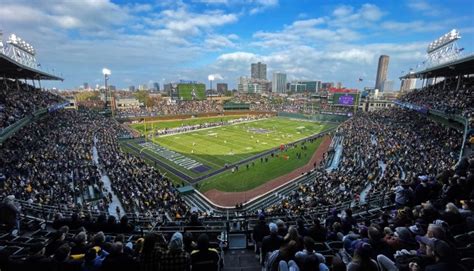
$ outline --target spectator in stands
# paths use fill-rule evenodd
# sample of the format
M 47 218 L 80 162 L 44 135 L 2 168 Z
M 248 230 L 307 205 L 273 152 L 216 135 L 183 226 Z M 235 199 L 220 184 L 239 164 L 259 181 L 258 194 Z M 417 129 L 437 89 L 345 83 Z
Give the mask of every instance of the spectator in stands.
M 283 237 L 279 235 L 278 234 L 278 228 L 276 224 L 274 223 L 270 223 L 269 226 L 270 235 L 268 235 L 264 237 L 262 242 L 261 257 L 261 263 L 263 264 L 268 257 L 269 256 L 268 254 L 273 252 L 274 251 L 279 249 L 283 243 Z
M 298 250 L 302 250 L 303 248 L 303 243 L 302 238 L 298 233 L 296 226 L 292 225 L 291 227 L 290 225 L 287 235 L 284 237 L 283 242 L 284 244 L 288 244 L 289 242 L 294 241 Z
M 255 251 L 257 255 L 260 255 L 261 251 L 260 251 L 262 244 L 263 238 L 269 234 L 269 230 L 267 225 L 265 221 L 265 216 L 261 213 L 258 218 L 258 223 L 254 226 L 253 230 L 253 234 L 252 234 L 254 242 L 256 245 L 255 247 L 256 251 Z
M 302 238 L 308 235 L 308 231 L 305 226 L 304 223 L 303 219 L 299 218 L 297 220 L 297 227 L 298 233 Z
M 93 247 L 95 248 L 90 248 L 85 254 L 84 258 L 84 262 L 82 264 L 82 271 L 97 271 L 101 270 L 102 265 L 105 259 L 109 254 L 109 253 L 103 250 L 98 247 Z
M 324 264 L 325 260 L 323 255 L 315 252 L 315 241 L 311 237 L 307 236 L 303 238 L 304 246 L 304 250 L 300 251 L 295 254 L 295 260 L 298 266 L 301 271 L 307 271 L 316 270 L 317 266 L 319 271 L 329 271 L 329 268 Z
M 295 259 L 295 255 L 298 250 L 297 244 L 293 239 L 287 243 L 283 245 L 280 249 L 273 252 L 269 257 L 265 266 L 266 271 L 288 270 L 291 268 L 297 268 L 297 263 L 293 260 Z
M 20 220 L 19 222 L 20 214 L 20 208 L 15 202 L 15 197 L 14 195 L 10 195 L 6 197 L 5 197 L 0 207 L 0 223 L 5 223 L 7 227 L 7 230 L 11 230 L 14 231 L 14 235 L 17 235 L 19 230 L 20 230 Z
M 401 207 L 405 206 L 410 205 L 411 201 L 413 198 L 413 192 L 408 183 L 404 182 L 394 188 L 395 194 L 395 202 L 397 205 L 397 207 Z
M 171 238 L 168 246 L 168 250 L 162 253 L 160 259 L 160 270 L 165 271 L 173 271 L 184 270 L 182 271 L 190 270 L 191 262 L 190 256 L 183 248 L 183 237 L 181 233 L 175 232 Z
M 353 226 L 354 228 L 357 224 L 356 221 L 352 216 L 352 210 L 349 208 L 344 211 L 344 215 L 341 222 L 342 230 L 344 234 L 350 233 L 348 232 L 352 230 Z
M 209 238 L 207 234 L 203 233 L 198 238 L 197 242 L 197 246 L 198 250 L 193 251 L 191 254 L 191 263 L 193 271 L 216 271 L 219 269 L 220 259 L 219 252 L 215 249 L 209 247 Z
M 64 244 L 58 248 L 55 252 L 52 259 L 52 265 L 54 266 L 53 270 L 79 270 L 80 268 L 81 262 L 77 260 L 72 259 L 71 256 L 71 249 L 69 245 L 68 244 Z
M 319 242 L 324 242 L 326 241 L 327 231 L 321 224 L 320 220 L 317 218 L 316 217 L 313 221 L 313 225 L 309 228 L 308 233 L 308 234 L 314 241 Z
M 45 246 L 41 243 L 33 243 L 30 248 L 28 256 L 25 258 L 23 262 L 20 260 L 16 260 L 11 263 L 11 267 L 19 267 L 18 271 L 27 271 L 31 270 L 46 271 L 53 269 L 51 258 L 45 256 Z
M 347 265 L 347 271 L 379 271 L 378 267 L 377 262 L 370 258 L 370 257 L 372 253 L 372 248 L 370 244 L 363 242 L 358 242 L 355 248 L 354 255 L 351 262 Z
M 158 244 L 158 235 L 154 233 L 148 233 L 145 237 L 143 247 L 139 257 L 140 269 L 141 271 L 145 271 L 158 270 L 159 268 L 159 261 L 161 256 L 162 250 Z
M 71 254 L 85 254 L 87 250 L 87 236 L 85 232 L 79 232 L 74 238 L 71 249 Z
M 49 255 L 47 256 L 54 254 L 57 249 L 65 244 L 67 244 L 66 240 L 65 242 L 66 232 L 67 232 L 65 227 L 63 228 L 62 226 L 62 228 L 55 232 L 53 235 L 52 239 L 46 248 L 46 255 Z
M 286 235 L 288 231 L 288 230 L 284 221 L 280 219 L 279 218 L 276 222 L 278 229 L 278 235 L 282 236 L 282 237 Z
M 131 256 L 125 253 L 124 252 L 123 244 L 120 242 L 116 242 L 111 245 L 110 253 L 103 262 L 102 266 L 102 270 L 106 271 L 127 270 L 132 270 L 136 267 L 136 263 Z

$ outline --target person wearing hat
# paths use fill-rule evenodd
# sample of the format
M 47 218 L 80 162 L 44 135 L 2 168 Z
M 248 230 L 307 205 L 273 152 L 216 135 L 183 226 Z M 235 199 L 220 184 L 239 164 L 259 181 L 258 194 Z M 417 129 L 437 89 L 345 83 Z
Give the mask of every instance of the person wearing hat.
M 426 266 L 425 271 L 440 271 L 463 270 L 456 262 L 455 251 L 448 243 L 444 241 L 439 239 L 422 236 L 417 236 L 416 239 L 419 243 L 425 245 L 426 249 L 426 256 L 435 258 L 435 263 Z
M 175 232 L 172 236 L 168 246 L 168 250 L 163 253 L 160 258 L 160 270 L 165 271 L 171 271 L 178 270 L 189 271 L 191 264 L 191 259 L 189 254 L 184 250 L 183 241 L 183 237 L 181 233 Z
M 265 236 L 262 241 L 262 246 L 261 263 L 263 264 L 268 254 L 274 251 L 279 249 L 283 243 L 283 237 L 279 235 L 278 234 L 278 226 L 274 223 L 270 223 L 269 226 L 270 235 Z

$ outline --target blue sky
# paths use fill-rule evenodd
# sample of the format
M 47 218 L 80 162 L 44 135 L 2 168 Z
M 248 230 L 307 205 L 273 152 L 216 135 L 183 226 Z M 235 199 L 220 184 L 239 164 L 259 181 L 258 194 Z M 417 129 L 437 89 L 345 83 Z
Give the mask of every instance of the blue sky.
M 394 80 L 397 89 L 399 85 L 398 78 L 402 71 L 407 71 L 423 61 L 428 43 L 454 28 L 459 29 L 463 38 L 458 44 L 468 53 L 474 52 L 474 2 L 466 0 L 436 1 L 417 0 L 383 1 L 249 0 L 128 1 L 120 0 L 3 0 L 0 9 L 0 27 L 6 36 L 13 32 L 37 48 L 39 61 L 44 69 L 62 74 L 65 82 L 50 82 L 45 85 L 61 88 L 75 88 L 87 82 L 91 85 L 102 84 L 101 68 L 107 67 L 112 70 L 111 83 L 121 88 L 154 82 L 164 83 L 182 79 L 206 82 L 208 74 L 214 74 L 219 82 L 227 82 L 231 87 L 235 87 L 239 76 L 249 76 L 251 62 L 261 61 L 267 63 L 269 79 L 273 71 L 287 72 L 289 79 L 313 79 L 325 81 L 342 82 L 344 86 L 360 88 L 374 85 L 378 57 L 382 54 L 390 55 L 389 79 Z M 363 78 L 364 82 L 358 82 L 358 78 Z

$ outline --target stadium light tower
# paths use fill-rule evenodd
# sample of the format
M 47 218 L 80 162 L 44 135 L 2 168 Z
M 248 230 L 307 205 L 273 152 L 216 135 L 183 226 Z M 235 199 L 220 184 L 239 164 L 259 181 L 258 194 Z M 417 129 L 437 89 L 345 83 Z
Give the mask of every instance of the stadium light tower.
M 104 69 L 103 67 L 102 72 L 104 76 L 105 86 L 105 104 L 104 106 L 106 110 L 107 108 L 107 90 L 108 88 L 107 84 L 110 74 L 111 76 L 111 71 L 109 69 L 105 68 Z
M 212 75 L 208 75 L 208 79 L 210 83 L 210 95 L 212 101 L 212 83 L 215 79 L 215 76 L 211 74 Z

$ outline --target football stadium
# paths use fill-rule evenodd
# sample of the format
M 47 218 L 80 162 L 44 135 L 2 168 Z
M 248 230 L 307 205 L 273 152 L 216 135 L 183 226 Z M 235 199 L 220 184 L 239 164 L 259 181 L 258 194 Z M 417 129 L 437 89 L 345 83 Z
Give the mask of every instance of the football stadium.
M 303 1 L 199 1 L 124 3 L 120 1 L 52 1 L 43 6 L 7 0 L 0 7 L 0 131 L 0 270 L 78 270 L 297 271 L 391 271 L 474 270 L 474 54 L 473 15 L 474 3 L 460 1 L 463 9 L 442 2 L 378 3 L 310 3 Z M 456 20 L 443 21 L 445 14 L 461 13 Z M 385 37 L 388 41 L 374 42 L 375 37 Z M 272 15 L 273 22 L 263 20 Z

